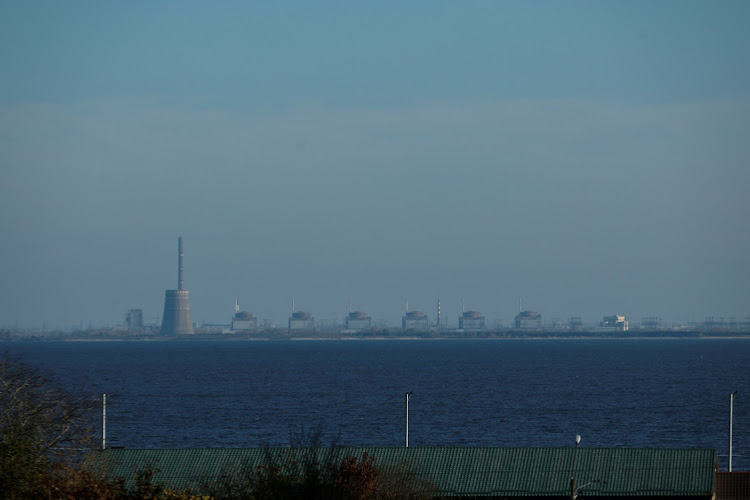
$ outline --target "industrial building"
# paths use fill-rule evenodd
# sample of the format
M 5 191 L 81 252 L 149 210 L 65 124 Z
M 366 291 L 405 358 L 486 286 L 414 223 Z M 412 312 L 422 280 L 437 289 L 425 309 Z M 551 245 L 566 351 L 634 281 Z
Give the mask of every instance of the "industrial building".
M 658 331 L 662 329 L 662 323 L 661 318 L 654 316 L 647 317 L 643 317 L 640 327 L 643 330 L 654 331 Z
M 597 330 L 602 331 L 616 331 L 623 332 L 628 330 L 628 321 L 624 315 L 614 315 L 610 316 L 605 316 L 600 324 Z
M 175 290 L 166 290 L 163 318 L 161 328 L 161 335 L 194 334 L 194 328 L 191 319 L 191 314 L 189 302 L 189 293 L 184 284 L 184 256 L 183 237 L 178 237 L 178 288 Z
M 237 299 L 235 302 L 235 313 L 232 319 L 231 326 L 231 332 L 253 330 L 257 330 L 258 328 L 257 318 L 252 313 L 245 311 L 240 311 L 239 303 Z
M 580 316 L 574 316 L 569 319 L 567 327 L 569 331 L 575 331 L 579 332 L 584 330 L 584 327 L 582 319 Z
M 308 312 L 302 311 L 298 311 L 292 313 L 288 320 L 288 331 L 314 331 L 315 327 L 314 318 Z
M 405 329 L 421 330 L 423 331 L 429 329 L 429 325 L 428 316 L 423 313 L 419 311 L 407 311 L 402 318 L 402 328 Z
M 461 316 L 459 316 L 459 329 L 464 330 L 486 330 L 486 324 L 485 317 L 481 315 L 478 311 L 471 310 L 463 312 Z
M 542 316 L 540 313 L 533 311 L 528 310 L 522 311 L 515 317 L 515 328 L 521 330 L 543 330 L 543 325 Z
M 142 330 L 144 328 L 143 317 L 143 313 L 142 309 L 130 309 L 127 314 L 126 319 L 126 325 L 129 330 L 136 331 Z
M 370 316 L 368 316 L 365 312 L 361 311 L 355 311 L 349 313 L 345 320 L 345 327 L 347 331 L 353 332 L 370 329 L 372 325 Z

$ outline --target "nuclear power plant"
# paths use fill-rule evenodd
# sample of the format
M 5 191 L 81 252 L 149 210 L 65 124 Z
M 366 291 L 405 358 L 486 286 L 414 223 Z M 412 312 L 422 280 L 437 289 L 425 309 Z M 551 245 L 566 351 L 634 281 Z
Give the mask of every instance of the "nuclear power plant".
M 189 291 L 185 289 L 184 282 L 184 262 L 183 237 L 178 237 L 178 288 L 175 290 L 166 290 L 163 317 L 160 333 L 164 335 L 194 334 L 194 330 L 192 322 L 189 301 Z
M 177 289 L 165 291 L 165 299 L 160 334 L 165 336 L 192 335 L 196 333 L 192 321 L 188 291 L 185 287 L 184 270 L 184 250 L 183 237 L 178 237 L 178 278 Z M 605 316 L 602 322 L 593 328 L 585 328 L 580 317 L 572 318 L 570 324 L 566 326 L 559 322 L 546 327 L 540 313 L 524 309 L 519 298 L 519 313 L 515 316 L 514 326 L 507 328 L 496 326 L 494 330 L 515 330 L 526 332 L 560 331 L 625 332 L 629 330 L 628 323 L 624 315 Z M 440 299 L 437 299 L 437 322 L 432 326 L 427 315 L 417 310 L 409 311 L 409 301 L 405 302 L 405 311 L 401 325 L 402 329 L 423 332 L 433 331 L 447 333 L 454 330 L 458 333 L 493 330 L 488 328 L 485 316 L 474 310 L 466 310 L 462 299 L 461 314 L 458 318 L 458 328 L 450 328 L 444 318 Z M 258 319 L 251 313 L 240 310 L 239 301 L 235 299 L 235 313 L 230 324 L 204 324 L 198 330 L 198 334 L 259 332 Z M 337 329 L 342 333 L 355 333 L 372 330 L 372 320 L 368 314 L 362 311 L 352 311 L 350 300 L 349 311 L 344 324 L 326 325 L 322 330 L 327 331 Z M 295 302 L 292 298 L 292 313 L 288 320 L 287 332 L 308 332 L 315 333 L 316 329 L 315 320 L 310 313 L 295 309 Z M 142 310 L 133 309 L 128 312 L 126 324 L 130 331 L 144 330 Z M 274 330 L 276 326 L 265 321 L 263 329 Z M 643 323 L 648 326 L 647 320 Z

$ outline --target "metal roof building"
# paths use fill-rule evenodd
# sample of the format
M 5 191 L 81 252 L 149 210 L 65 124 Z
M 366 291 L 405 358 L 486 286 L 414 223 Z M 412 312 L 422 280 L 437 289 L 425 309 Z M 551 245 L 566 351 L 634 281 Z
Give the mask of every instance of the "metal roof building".
M 194 487 L 235 468 L 264 466 L 271 457 L 279 463 L 311 452 L 321 457 L 334 453 L 342 459 L 347 456 L 361 457 L 366 453 L 374 458 L 376 466 L 405 466 L 435 486 L 434 496 L 442 498 L 482 497 L 512 499 L 571 499 L 571 471 L 576 479 L 576 494 L 581 498 L 596 499 L 633 498 L 714 499 L 717 465 L 716 451 L 709 449 L 640 448 L 517 448 L 455 447 L 337 447 L 333 448 L 137 449 L 110 449 L 93 452 L 89 458 L 89 467 L 113 477 L 134 478 L 136 471 L 149 464 L 158 471 L 154 479 L 158 483 L 177 488 Z

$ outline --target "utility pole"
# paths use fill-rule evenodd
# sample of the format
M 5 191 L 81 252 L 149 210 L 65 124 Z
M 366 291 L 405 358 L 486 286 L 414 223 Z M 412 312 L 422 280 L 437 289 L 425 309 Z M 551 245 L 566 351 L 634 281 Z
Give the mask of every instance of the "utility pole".
M 106 394 L 102 394 L 102 405 L 103 403 L 102 410 L 102 450 L 106 449 Z
M 571 496 L 571 500 L 576 500 L 577 497 L 575 481 L 575 468 L 576 456 L 577 452 L 581 439 L 581 435 L 576 435 L 575 440 L 576 445 L 573 451 L 573 456 L 571 465 L 570 488 Z
M 730 394 L 730 410 L 729 433 L 729 447 L 728 470 L 730 472 L 732 472 L 732 465 L 733 443 L 733 404 L 734 396 L 738 393 L 735 391 Z
M 405 443 L 406 447 L 409 447 L 409 402 L 411 395 L 412 397 L 412 392 L 408 392 L 405 396 L 406 407 L 405 408 Z

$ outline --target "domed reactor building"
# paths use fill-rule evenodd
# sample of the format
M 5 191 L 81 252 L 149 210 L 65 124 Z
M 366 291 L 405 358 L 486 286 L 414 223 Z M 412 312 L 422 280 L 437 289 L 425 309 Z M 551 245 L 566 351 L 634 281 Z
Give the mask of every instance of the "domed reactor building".
M 258 329 L 258 325 L 257 318 L 251 313 L 247 311 L 241 311 L 240 308 L 238 299 L 235 300 L 235 314 L 232 319 L 231 326 L 231 332 L 251 330 L 254 331 Z
M 369 330 L 372 325 L 370 316 L 365 313 L 365 312 L 357 310 L 349 313 L 345 320 L 345 326 L 347 332 L 355 332 L 363 330 Z
M 521 330 L 542 330 L 543 328 L 542 315 L 536 311 L 526 310 L 520 312 L 515 318 L 515 328 Z
M 292 313 L 288 320 L 288 331 L 315 331 L 315 326 L 314 319 L 309 312 L 302 311 L 297 311 Z
M 427 315 L 426 315 L 420 311 L 407 311 L 402 318 L 402 329 L 411 329 L 416 330 L 425 331 L 429 329 L 429 321 Z
M 486 330 L 486 324 L 485 317 L 481 315 L 478 311 L 471 310 L 463 312 L 459 319 L 459 329 L 464 330 Z
M 194 330 L 191 318 L 189 299 L 189 291 L 184 288 L 184 270 L 183 263 L 184 259 L 183 246 L 183 237 L 178 237 L 178 288 L 175 290 L 166 290 L 163 318 L 160 333 L 164 335 L 194 334 Z

